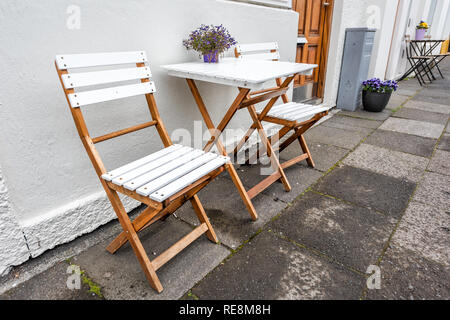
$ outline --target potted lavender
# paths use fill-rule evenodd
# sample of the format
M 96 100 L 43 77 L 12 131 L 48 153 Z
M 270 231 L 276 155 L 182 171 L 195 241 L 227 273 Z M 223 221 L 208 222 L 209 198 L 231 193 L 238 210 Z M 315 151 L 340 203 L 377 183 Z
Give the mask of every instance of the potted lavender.
M 204 62 L 209 63 L 215 63 L 219 62 L 219 56 L 229 49 L 237 43 L 226 28 L 221 25 L 217 26 L 211 25 L 201 25 L 199 28 L 191 32 L 188 39 L 183 40 L 183 44 L 187 50 L 193 49 L 203 55 Z
M 398 83 L 392 80 L 382 81 L 378 78 L 374 78 L 363 82 L 363 89 L 362 98 L 364 110 L 372 112 L 382 112 L 385 108 L 389 102 L 392 93 L 398 89 Z

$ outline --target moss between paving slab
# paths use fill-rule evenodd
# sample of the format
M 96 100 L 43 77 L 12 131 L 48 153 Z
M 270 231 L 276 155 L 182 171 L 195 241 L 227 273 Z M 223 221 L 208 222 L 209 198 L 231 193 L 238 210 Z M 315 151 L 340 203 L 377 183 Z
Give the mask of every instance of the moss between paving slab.
M 411 202 L 412 202 L 422 180 L 423 180 L 425 173 L 429 170 L 425 169 L 410 198 L 406 206 L 395 226 L 378 259 L 376 264 L 379 268 L 381 264 L 386 253 L 390 246 L 391 242 L 401 223 Z M 430 157 L 429 162 L 427 168 L 428 168 L 432 160 L 432 158 L 435 154 L 438 148 L 440 141 L 445 133 L 445 129 L 444 132 L 441 136 L 436 143 L 433 153 L 432 157 Z M 367 299 L 368 289 L 366 286 L 361 295 L 361 300 Z M 415 94 L 417 95 L 422 89 L 421 89 Z
M 420 93 L 423 89 L 418 89 L 413 95 L 408 97 L 400 106 L 392 110 L 391 110 L 393 114 L 394 114 L 404 108 L 405 104 L 411 100 Z
M 88 285 L 89 287 L 88 293 L 91 293 L 102 299 L 104 299 L 104 297 L 102 293 L 101 292 L 101 286 L 93 281 L 92 279 L 88 277 L 86 272 L 85 270 L 81 270 L 81 267 L 73 263 L 72 264 L 71 258 L 65 260 L 69 265 L 74 266 L 80 268 L 80 274 L 82 283 Z
M 230 255 L 226 257 L 223 261 L 206 275 L 191 288 L 195 288 L 200 282 L 204 280 L 215 270 L 221 265 L 225 264 L 228 261 L 247 244 L 257 236 L 264 231 L 265 227 L 271 222 L 278 220 L 282 216 L 284 212 L 290 208 L 308 192 L 312 191 L 328 197 L 333 198 L 339 201 L 354 205 L 353 203 L 324 194 L 322 194 L 313 190 L 313 186 L 323 179 L 337 168 L 340 167 L 345 159 L 368 139 L 377 129 L 375 128 L 341 159 L 337 162 L 329 169 L 314 183 L 291 202 L 287 203 L 286 207 L 284 208 L 274 217 L 271 220 L 248 239 L 235 249 L 230 248 L 222 244 L 220 244 L 231 251 Z M 306 246 L 268 229 L 267 231 L 295 245 L 296 246 L 307 250 L 318 256 L 322 257 L 331 262 L 337 264 L 350 271 L 366 278 L 371 276 L 349 266 L 347 266 L 315 249 Z M 407 208 L 406 208 L 390 236 L 377 261 L 378 267 L 381 263 L 383 257 L 389 246 L 391 240 L 400 223 L 401 219 L 405 213 Z M 186 295 L 196 300 L 200 300 L 199 297 L 192 293 L 192 289 L 187 292 Z M 396 111 L 400 110 L 404 105 L 421 91 L 421 89 L 403 103 Z M 364 289 L 359 299 L 364 299 L 367 293 L 367 288 Z M 413 199 L 414 192 L 408 203 Z M 377 211 L 377 213 L 385 214 L 384 213 Z M 357 117 L 353 118 L 362 119 Z

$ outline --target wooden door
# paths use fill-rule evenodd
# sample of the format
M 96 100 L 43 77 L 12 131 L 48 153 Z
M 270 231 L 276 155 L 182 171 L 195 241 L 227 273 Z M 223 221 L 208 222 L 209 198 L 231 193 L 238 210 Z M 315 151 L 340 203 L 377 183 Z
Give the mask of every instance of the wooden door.
M 299 13 L 298 36 L 306 38 L 307 44 L 299 44 L 297 47 L 297 56 L 296 61 L 300 63 L 309 63 L 319 65 L 312 76 L 299 76 L 295 81 L 295 87 L 299 87 L 312 86 L 312 96 L 323 97 L 323 93 L 325 78 L 326 63 L 328 51 L 333 5 L 333 0 L 293 0 L 293 9 Z

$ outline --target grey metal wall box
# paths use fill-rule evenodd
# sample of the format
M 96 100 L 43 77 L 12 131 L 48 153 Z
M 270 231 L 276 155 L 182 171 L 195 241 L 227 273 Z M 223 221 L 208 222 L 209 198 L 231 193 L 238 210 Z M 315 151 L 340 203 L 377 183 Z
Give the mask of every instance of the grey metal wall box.
M 362 105 L 362 97 L 361 93 L 363 81 L 367 80 L 372 53 L 376 29 L 362 28 L 350 28 L 346 30 L 346 34 L 342 65 L 341 70 L 337 104 L 337 108 L 343 110 L 354 111 Z

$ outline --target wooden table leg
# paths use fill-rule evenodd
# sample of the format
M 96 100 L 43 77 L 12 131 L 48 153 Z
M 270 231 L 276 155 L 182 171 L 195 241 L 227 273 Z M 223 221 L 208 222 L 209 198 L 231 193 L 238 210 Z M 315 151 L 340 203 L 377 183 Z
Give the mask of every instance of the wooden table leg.
M 220 139 L 220 135 L 228 124 L 238 109 L 243 100 L 248 96 L 249 89 L 241 89 L 237 97 L 227 112 L 225 116 L 217 128 L 215 127 L 197 87 L 193 79 L 186 79 L 190 89 L 205 123 L 210 132 L 215 133 L 205 147 L 205 151 L 209 151 L 215 144 L 223 156 L 228 156 L 225 148 Z M 230 175 L 234 184 L 235 184 L 240 195 L 243 200 L 246 207 L 254 221 L 258 220 L 258 215 L 237 173 L 232 163 L 226 164 L 226 168 Z

